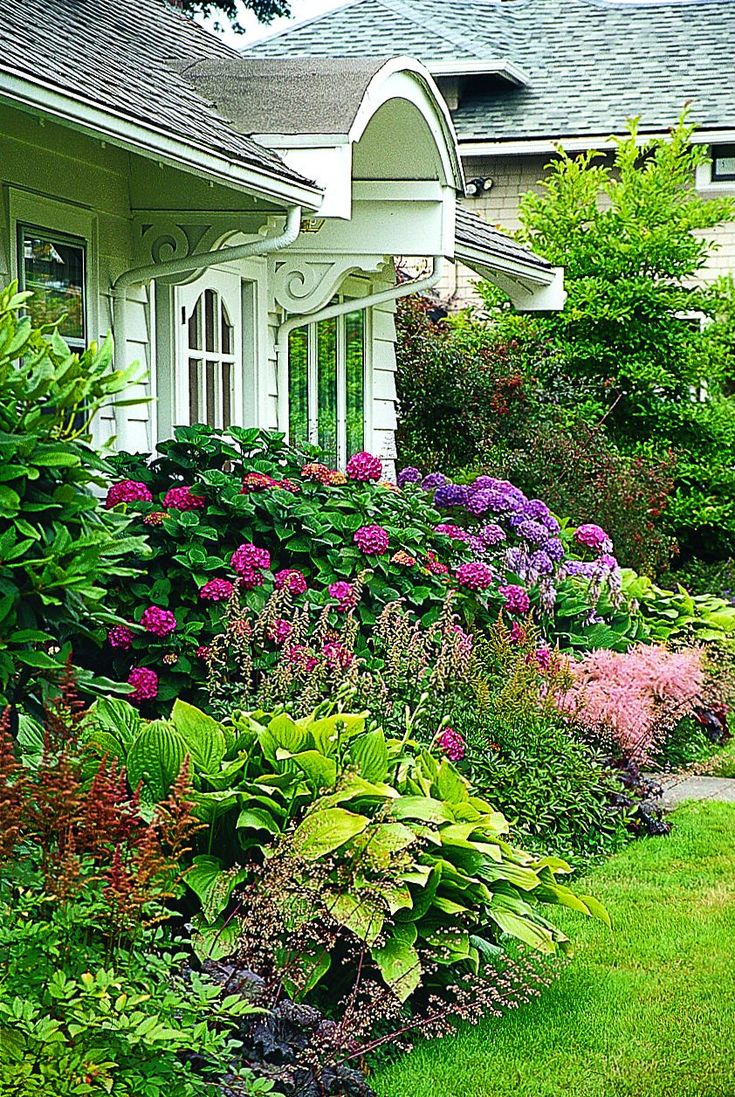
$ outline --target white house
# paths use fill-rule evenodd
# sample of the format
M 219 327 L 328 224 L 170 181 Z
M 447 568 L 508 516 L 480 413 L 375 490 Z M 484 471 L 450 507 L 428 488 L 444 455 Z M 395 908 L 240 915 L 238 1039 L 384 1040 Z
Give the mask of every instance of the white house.
M 460 260 L 508 289 L 519 306 L 531 309 L 559 308 L 563 302 L 562 273 L 455 205 L 464 183 L 452 122 L 431 75 L 411 58 L 297 61 L 243 58 L 160 0 L 16 0 L 0 21 L 0 281 L 14 278 L 36 293 L 28 309 L 40 319 L 63 317 L 61 330 L 74 347 L 113 330 L 120 359 L 146 363 L 149 402 L 117 409 L 99 424 L 100 439 L 116 436 L 119 447 L 148 450 L 180 423 L 259 425 L 287 432 L 293 442 L 318 441 L 336 464 L 363 446 L 392 461 L 396 420 L 393 304 L 399 296 L 435 285 L 447 264 Z M 424 259 L 424 270 L 407 282 L 397 282 L 395 258 Z

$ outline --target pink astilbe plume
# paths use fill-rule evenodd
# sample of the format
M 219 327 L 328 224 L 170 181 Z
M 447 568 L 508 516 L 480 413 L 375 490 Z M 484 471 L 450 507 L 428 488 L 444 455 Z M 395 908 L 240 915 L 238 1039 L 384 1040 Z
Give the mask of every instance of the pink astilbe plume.
M 592 652 L 576 663 L 569 663 L 575 684 L 559 698 L 559 707 L 593 735 L 611 734 L 625 756 L 638 764 L 648 761 L 656 748 L 683 718 L 692 714 L 702 699 L 705 683 L 701 652 L 696 647 L 673 651 L 659 645 L 639 645 L 624 653 L 601 650 Z

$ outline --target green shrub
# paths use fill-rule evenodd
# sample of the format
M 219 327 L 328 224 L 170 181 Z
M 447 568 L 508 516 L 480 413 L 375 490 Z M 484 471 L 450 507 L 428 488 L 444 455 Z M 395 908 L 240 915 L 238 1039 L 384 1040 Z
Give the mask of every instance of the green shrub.
M 284 925 L 277 950 L 295 950 L 305 890 L 313 879 L 321 916 L 363 945 L 388 986 L 402 1000 L 430 984 L 451 981 L 452 968 L 478 970 L 506 934 L 546 953 L 566 948 L 567 940 L 540 911 L 539 904 L 559 903 L 605 919 L 605 912 L 592 897 L 576 895 L 557 879 L 570 868 L 555 857 L 533 857 L 508 844 L 506 820 L 474 792 L 452 764 L 409 740 L 390 739 L 362 715 L 318 712 L 297 721 L 287 714 L 237 713 L 222 723 L 178 700 L 168 721 L 140 722 L 134 710 L 123 701 L 99 704 L 89 712 L 90 743 L 122 759 L 131 781 L 143 780 L 143 795 L 156 801 L 165 795 L 185 757 L 191 757 L 198 815 L 208 824 L 207 854 L 196 857 L 187 881 L 202 903 L 200 951 L 220 953 L 236 938 L 237 920 L 227 916 L 233 891 L 248 877 L 248 869 L 287 843 L 292 854 L 282 900 Z M 330 971 L 330 988 L 340 984 L 340 970 L 325 947 L 287 963 L 289 994 L 300 998 L 311 992 Z
M 97 622 L 114 619 L 106 604 L 105 578 L 132 574 L 120 562 L 140 548 L 140 541 L 126 536 L 127 521 L 122 515 L 101 512 L 91 489 L 110 469 L 91 447 L 90 422 L 102 405 L 108 404 L 136 379 L 136 368 L 111 372 L 112 346 L 109 339 L 100 347 L 93 343 L 81 356 L 71 352 L 54 327 L 34 328 L 21 309 L 29 294 L 18 294 L 14 284 L 0 291 L 0 634 L 0 706 L 19 697 L 27 703 L 45 679 L 55 679 L 75 646 Z

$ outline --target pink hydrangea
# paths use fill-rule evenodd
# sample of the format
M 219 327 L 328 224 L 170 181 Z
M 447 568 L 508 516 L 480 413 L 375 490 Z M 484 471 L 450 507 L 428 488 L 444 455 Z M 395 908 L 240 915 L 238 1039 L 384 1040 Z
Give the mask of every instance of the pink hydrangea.
M 468 589 L 480 591 L 485 590 L 492 586 L 495 578 L 493 570 L 490 566 L 480 561 L 473 561 L 460 565 L 456 570 L 455 575 L 460 585 Z
M 293 625 L 288 621 L 282 618 L 277 618 L 268 630 L 268 638 L 279 646 L 286 642 L 293 632 Z
M 125 650 L 129 650 L 132 645 L 134 636 L 132 631 L 126 626 L 118 625 L 109 630 L 107 638 L 108 642 L 112 648 Z
M 461 734 L 452 728 L 447 726 L 435 739 L 436 744 L 440 750 L 450 761 L 455 762 L 460 761 L 466 756 L 466 744 Z
M 576 530 L 574 536 L 575 541 L 579 544 L 587 547 L 596 551 L 600 551 L 608 548 L 611 544 L 610 539 L 607 534 L 599 525 L 591 524 L 582 524 Z
M 530 609 L 530 599 L 523 587 L 515 584 L 509 584 L 499 588 L 499 592 L 504 600 L 504 607 L 507 612 L 513 614 L 526 614 Z
M 349 479 L 364 482 L 372 480 L 380 480 L 382 473 L 382 464 L 379 458 L 364 450 L 353 455 L 349 460 L 346 467 L 346 474 Z
M 426 564 L 426 569 L 432 574 L 442 576 L 448 575 L 450 570 L 448 565 L 438 559 L 435 553 L 430 551 L 427 555 Z
M 203 600 L 217 602 L 227 600 L 231 597 L 234 591 L 234 585 L 230 581 L 220 578 L 214 578 L 203 585 L 199 592 L 199 597 Z
M 353 586 L 350 582 L 340 580 L 329 585 L 328 590 L 329 595 L 338 602 L 337 609 L 341 612 L 346 612 L 353 608 L 355 604 L 355 591 Z
M 196 648 L 195 653 L 196 658 L 201 661 L 206 662 L 209 656 L 210 652 L 210 648 L 205 645 L 201 645 Z
M 344 670 L 349 668 L 353 661 L 353 654 L 342 644 L 336 641 L 329 641 L 323 645 L 322 654 L 329 666 L 333 669 L 339 669 Z
M 305 593 L 308 588 L 307 582 L 305 576 L 299 571 L 295 569 L 282 569 L 275 573 L 274 579 L 276 589 L 281 589 L 286 588 L 291 594 L 298 595 Z
M 131 670 L 127 680 L 135 689 L 126 698 L 133 703 L 140 703 L 157 697 L 159 680 L 156 671 L 146 667 L 136 667 Z
M 242 543 L 233 553 L 230 559 L 231 566 L 238 575 L 248 578 L 253 572 L 262 569 L 269 569 L 271 561 L 270 552 L 251 543 Z
M 149 606 L 143 613 L 141 617 L 141 624 L 146 631 L 163 638 L 172 633 L 177 628 L 177 622 L 175 616 L 171 611 L 155 606 Z
M 388 550 L 389 544 L 389 534 L 383 527 L 374 524 L 361 527 L 354 533 L 353 540 L 364 554 L 371 555 L 376 554 L 383 554 Z
M 145 483 L 129 480 L 125 480 L 112 485 L 109 489 L 104 506 L 109 509 L 121 503 L 140 502 L 152 502 L 152 495 Z
M 467 530 L 450 523 L 440 523 L 434 527 L 434 531 L 449 537 L 454 540 L 466 542 L 470 539 L 471 535 Z
M 164 497 L 163 503 L 164 507 L 181 511 L 189 511 L 205 507 L 207 500 L 203 497 L 192 493 L 192 489 L 188 486 L 171 487 Z
M 241 490 L 241 494 L 247 494 L 266 490 L 280 486 L 278 482 L 270 476 L 266 474 L 258 472 L 250 472 L 245 475 L 242 482 Z

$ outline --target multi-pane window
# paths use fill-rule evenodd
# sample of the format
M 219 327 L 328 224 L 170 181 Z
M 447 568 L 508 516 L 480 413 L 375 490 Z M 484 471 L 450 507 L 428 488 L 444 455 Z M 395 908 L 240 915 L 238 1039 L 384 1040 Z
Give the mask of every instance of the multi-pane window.
M 236 354 L 236 318 L 231 314 L 223 295 L 211 286 L 195 297 L 191 307 L 182 306 L 185 329 L 185 370 L 179 372 L 178 382 L 181 390 L 178 402 L 184 418 L 190 422 L 204 422 L 211 427 L 229 427 L 233 421 L 233 412 Z
M 726 145 L 719 145 L 711 147 L 712 167 L 712 181 L 735 181 L 735 144 L 728 144 Z
M 324 453 L 324 457 L 335 466 L 343 465 L 352 454 L 364 449 L 366 336 L 364 311 L 356 310 L 344 315 L 292 330 L 289 339 L 289 439 L 295 445 L 306 443 L 318 444 Z
M 19 228 L 19 267 L 21 288 L 33 293 L 24 306 L 35 325 L 54 323 L 60 320 L 59 331 L 69 345 L 76 350 L 84 349 L 87 337 L 85 274 L 86 258 L 86 245 L 84 240 L 50 233 L 23 224 Z

